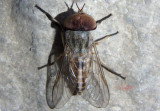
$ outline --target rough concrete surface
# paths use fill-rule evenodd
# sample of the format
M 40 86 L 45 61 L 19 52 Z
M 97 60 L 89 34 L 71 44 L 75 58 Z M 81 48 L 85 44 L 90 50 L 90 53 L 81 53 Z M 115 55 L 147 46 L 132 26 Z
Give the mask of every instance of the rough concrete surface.
M 160 36 L 160 0 L 76 0 L 80 7 L 85 3 L 84 12 L 85 12 L 91 15 L 97 20 L 102 18 L 110 13 L 114 15 L 102 22 L 93 33 L 94 39 L 102 37 L 107 34 L 115 33 L 118 29 L 120 33 L 106 40 L 97 46 L 101 60 L 109 67 L 127 77 L 125 81 L 120 78 L 105 71 L 105 75 L 109 86 L 110 94 L 110 104 L 105 108 L 96 108 L 92 106 L 80 97 L 72 97 L 65 106 L 60 109 L 53 109 L 56 111 L 160 111 Z M 61 13 L 67 11 L 67 7 L 64 2 L 65 1 L 70 7 L 72 0 L 0 0 L 0 111 L 51 111 L 46 102 L 45 91 L 47 71 L 46 68 L 37 71 L 37 67 L 47 63 L 49 53 L 50 53 L 56 32 L 55 28 L 51 28 L 50 22 L 45 15 L 34 7 L 36 3 L 55 17 Z M 76 5 L 74 4 L 73 9 L 77 11 Z

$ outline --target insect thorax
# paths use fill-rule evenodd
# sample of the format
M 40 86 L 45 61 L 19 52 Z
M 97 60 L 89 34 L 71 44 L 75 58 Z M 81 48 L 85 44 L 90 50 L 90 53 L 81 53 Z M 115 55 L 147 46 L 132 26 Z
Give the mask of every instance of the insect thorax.
M 69 30 L 65 32 L 65 36 L 66 44 L 69 48 L 72 53 L 83 54 L 88 52 L 90 47 L 91 47 L 92 41 L 93 41 L 90 31 L 73 31 Z

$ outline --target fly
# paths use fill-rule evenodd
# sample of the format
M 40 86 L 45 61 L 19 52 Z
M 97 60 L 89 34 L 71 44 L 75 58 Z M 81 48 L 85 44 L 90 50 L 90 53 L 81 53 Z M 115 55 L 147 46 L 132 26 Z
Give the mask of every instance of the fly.
M 106 107 L 109 102 L 109 98 L 110 98 L 107 82 L 104 75 L 103 68 L 112 73 L 122 78 L 122 79 L 126 79 L 124 77 L 102 64 L 99 58 L 99 57 L 96 46 L 98 43 L 111 36 L 115 35 L 119 32 L 118 31 L 112 34 L 108 35 L 96 40 L 93 40 L 93 38 L 90 32 L 91 31 L 96 29 L 97 25 L 98 24 L 102 22 L 104 20 L 111 16 L 111 14 L 105 17 L 100 20 L 96 21 L 89 15 L 83 12 L 84 4 L 82 8 L 80 9 L 77 4 L 76 4 L 78 8 L 78 12 L 69 16 L 65 19 L 64 23 L 62 24 L 57 20 L 55 19 L 49 14 L 37 5 L 35 7 L 37 8 L 45 14 L 51 22 L 57 23 L 61 30 L 62 40 L 64 51 L 59 57 L 55 58 L 55 60 L 51 60 L 44 66 L 37 68 L 40 69 L 44 67 L 47 67 L 49 75 L 53 75 L 56 74 L 56 76 L 54 77 L 50 76 L 47 83 L 46 88 L 46 96 L 47 102 L 50 108 L 59 108 L 65 105 L 72 95 L 80 95 L 87 101 L 92 105 L 99 108 Z M 60 60 L 61 60 L 60 65 L 56 62 Z M 74 4 L 72 4 L 71 9 L 73 5 Z

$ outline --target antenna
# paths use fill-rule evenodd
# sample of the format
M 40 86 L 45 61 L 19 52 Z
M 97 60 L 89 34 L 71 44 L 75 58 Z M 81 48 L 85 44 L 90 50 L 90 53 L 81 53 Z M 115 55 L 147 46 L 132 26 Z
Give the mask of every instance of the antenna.
M 79 13 L 80 9 L 78 5 L 77 4 L 76 2 L 77 9 L 78 7 L 78 11 Z
M 76 2 L 77 9 L 78 7 L 78 12 L 81 13 L 82 13 L 82 11 L 85 5 L 85 2 L 81 9 L 79 7 Z
M 68 9 L 68 10 L 72 9 L 74 2 L 74 0 L 69 8 L 68 4 L 65 2 L 64 2 Z
M 85 5 L 85 2 L 84 4 L 80 11 L 82 12 L 83 9 Z

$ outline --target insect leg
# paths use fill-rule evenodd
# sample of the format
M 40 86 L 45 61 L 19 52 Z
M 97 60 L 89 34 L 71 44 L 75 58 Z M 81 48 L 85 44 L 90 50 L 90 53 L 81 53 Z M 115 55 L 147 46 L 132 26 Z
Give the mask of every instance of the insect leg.
M 110 17 L 111 16 L 113 15 L 111 14 L 110 14 L 106 16 L 101 19 L 96 21 L 97 25 L 101 23 L 102 21 Z
M 45 14 L 51 22 L 53 22 L 57 23 L 59 27 L 63 30 L 63 28 L 61 24 L 48 13 L 45 11 L 40 7 L 36 4 L 35 7 Z
M 125 80 L 127 78 L 118 73 L 109 68 L 104 64 L 101 62 L 101 66 L 108 71 L 115 75 L 120 77 L 121 78 Z
M 62 54 L 58 56 L 54 61 L 55 62 L 53 62 L 49 64 L 49 63 L 44 65 L 40 67 L 38 67 L 38 71 L 39 70 L 45 67 L 53 65 L 56 61 L 60 59 L 64 54 Z
M 95 40 L 94 43 L 97 44 L 103 40 L 110 37 L 111 36 L 118 34 L 119 32 L 118 31 L 112 34 L 108 35 L 107 35 L 101 38 Z
M 120 77 L 121 78 L 125 80 L 127 78 L 118 73 L 107 67 L 106 65 L 101 62 L 100 61 L 101 66 L 108 71 L 113 74 Z M 98 63 L 95 59 L 94 62 Z

